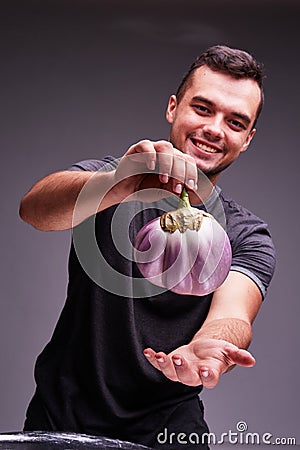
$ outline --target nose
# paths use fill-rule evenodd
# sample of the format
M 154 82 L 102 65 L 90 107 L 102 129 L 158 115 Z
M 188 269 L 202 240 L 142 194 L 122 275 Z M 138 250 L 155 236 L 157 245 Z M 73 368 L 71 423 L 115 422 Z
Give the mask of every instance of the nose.
M 217 141 L 223 138 L 224 137 L 224 133 L 222 125 L 222 118 L 217 116 L 216 116 L 209 118 L 207 122 L 203 125 L 203 132 L 207 138 L 208 138 L 212 141 Z

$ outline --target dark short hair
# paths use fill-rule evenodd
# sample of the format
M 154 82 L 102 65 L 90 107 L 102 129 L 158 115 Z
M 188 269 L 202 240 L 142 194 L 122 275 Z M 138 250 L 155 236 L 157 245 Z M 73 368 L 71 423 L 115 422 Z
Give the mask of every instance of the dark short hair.
M 222 45 L 217 45 L 209 48 L 199 56 L 197 58 L 184 76 L 176 92 L 177 101 L 180 102 L 190 84 L 194 71 L 202 66 L 208 66 L 211 70 L 229 75 L 237 79 L 247 78 L 254 80 L 258 84 L 261 93 L 261 97 L 253 127 L 254 128 L 263 106 L 264 101 L 263 82 L 264 76 L 263 69 L 263 65 L 257 61 L 252 55 L 243 50 L 232 48 Z

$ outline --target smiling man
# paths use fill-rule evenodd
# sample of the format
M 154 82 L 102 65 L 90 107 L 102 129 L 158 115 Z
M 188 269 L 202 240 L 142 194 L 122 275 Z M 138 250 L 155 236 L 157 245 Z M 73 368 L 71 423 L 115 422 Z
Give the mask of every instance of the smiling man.
M 193 157 L 197 166 L 215 183 L 218 174 L 231 164 L 241 153 L 247 149 L 255 133 L 254 124 L 260 104 L 262 95 L 259 85 L 252 79 L 245 78 L 237 79 L 226 73 L 217 72 L 206 66 L 200 66 L 190 75 L 189 86 L 178 91 L 177 96 L 172 95 L 169 102 L 167 113 L 167 120 L 172 126 L 170 140 L 175 146 Z
M 38 358 L 35 369 L 36 391 L 28 408 L 25 430 L 68 431 L 99 435 L 136 442 L 154 448 L 173 449 L 181 446 L 184 437 L 184 449 L 207 448 L 208 427 L 204 419 L 203 406 L 199 396 L 203 387 L 214 388 L 221 376 L 236 365 L 252 367 L 256 360 L 247 350 L 252 337 L 252 324 L 258 312 L 273 274 L 275 263 L 274 248 L 267 226 L 263 221 L 225 195 L 216 184 L 221 173 L 247 149 L 256 131 L 255 126 L 263 104 L 262 69 L 252 56 L 243 51 L 223 46 L 213 46 L 197 58 L 184 78 L 176 94 L 171 96 L 167 107 L 166 118 L 170 125 L 169 139 L 158 141 L 144 140 L 132 145 L 120 159 L 109 157 L 78 162 L 66 170 L 51 174 L 36 183 L 22 199 L 20 213 L 24 220 L 40 230 L 60 230 L 73 228 L 74 236 L 69 258 L 69 284 L 66 302 L 50 342 Z M 232 266 L 227 279 L 214 293 L 203 296 L 184 296 L 165 290 L 159 290 L 142 277 L 132 257 L 132 242 L 143 225 L 167 210 L 174 209 L 174 196 L 179 196 L 184 186 L 188 189 L 192 204 L 213 213 L 221 211 L 232 248 Z M 98 253 L 94 253 L 89 234 L 96 237 Z

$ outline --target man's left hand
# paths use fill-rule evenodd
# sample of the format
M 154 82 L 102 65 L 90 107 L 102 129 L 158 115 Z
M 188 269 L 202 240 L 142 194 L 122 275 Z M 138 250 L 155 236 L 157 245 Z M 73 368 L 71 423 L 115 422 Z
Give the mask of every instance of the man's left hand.
M 187 345 L 182 346 L 167 355 L 163 352 L 156 352 L 150 348 L 144 349 L 144 354 L 152 365 L 163 373 L 168 378 L 173 381 L 180 382 L 187 385 L 194 386 L 202 385 L 207 388 L 212 388 L 216 386 L 221 375 L 229 370 L 235 365 L 247 367 L 252 367 L 255 363 L 255 359 L 248 351 L 241 349 L 227 341 L 223 340 L 207 338 L 200 338 L 192 341 Z

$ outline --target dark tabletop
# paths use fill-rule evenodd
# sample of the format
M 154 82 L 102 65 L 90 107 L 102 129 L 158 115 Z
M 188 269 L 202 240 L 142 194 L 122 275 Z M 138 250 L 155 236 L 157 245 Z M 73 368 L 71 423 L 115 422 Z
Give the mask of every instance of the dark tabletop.
M 0 449 L 3 450 L 86 450 L 105 449 L 109 450 L 113 449 L 136 450 L 149 450 L 149 448 L 141 445 L 110 439 L 104 437 L 84 435 L 85 434 L 43 432 L 30 432 L 24 433 L 18 432 L 16 433 L 0 433 Z

